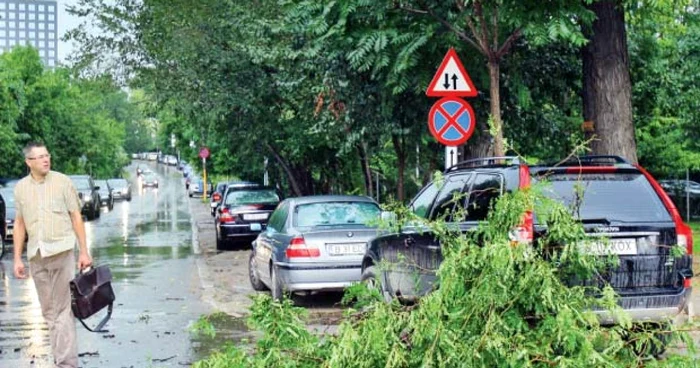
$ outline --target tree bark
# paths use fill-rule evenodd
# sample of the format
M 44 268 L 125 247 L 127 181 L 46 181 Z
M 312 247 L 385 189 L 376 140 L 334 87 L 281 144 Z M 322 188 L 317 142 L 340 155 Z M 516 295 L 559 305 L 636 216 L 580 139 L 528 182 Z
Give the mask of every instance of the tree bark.
M 635 136 L 631 102 L 631 84 L 624 14 L 621 2 L 614 0 L 604 0 L 587 5 L 598 17 L 586 32 L 590 40 L 583 50 L 583 92 L 584 120 L 593 121 L 595 138 L 591 144 L 592 154 L 619 155 L 634 163 L 638 162 L 637 157 Z
M 500 60 L 493 58 L 493 60 L 489 60 L 488 66 L 490 81 L 490 95 L 491 99 L 490 102 L 491 118 L 495 131 L 493 151 L 494 156 L 505 156 L 503 126 L 500 107 Z
M 290 167 L 290 166 L 272 146 L 268 142 L 264 142 L 265 147 L 270 151 L 283 169 L 287 175 L 291 188 L 295 196 L 302 196 L 303 193 L 295 177 L 294 173 Z
M 406 162 L 406 154 L 405 150 L 403 146 L 403 141 L 400 136 L 396 134 L 392 134 L 392 143 L 394 147 L 397 157 L 397 167 L 398 171 L 397 186 L 397 199 L 400 203 L 404 201 L 404 182 Z
M 374 197 L 373 189 L 372 176 L 370 168 L 366 151 L 365 142 L 357 142 L 356 147 L 360 161 L 362 170 L 364 178 L 365 188 L 366 192 L 369 197 Z

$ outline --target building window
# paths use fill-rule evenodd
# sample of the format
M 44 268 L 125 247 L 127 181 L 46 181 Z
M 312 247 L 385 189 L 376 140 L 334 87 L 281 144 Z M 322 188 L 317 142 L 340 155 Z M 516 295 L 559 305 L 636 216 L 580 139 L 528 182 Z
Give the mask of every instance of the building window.
M 4 39 L 0 39 L 0 47 L 2 47 L 6 46 L 6 40 Z
M 54 13 L 55 9 L 53 5 L 48 5 L 47 8 L 48 12 L 52 13 L 53 11 Z
M 40 17 L 38 18 L 40 21 L 44 21 L 45 19 L 45 15 L 42 13 L 41 12 L 38 16 Z
M 28 6 L 28 10 L 33 12 L 36 11 L 36 5 L 32 4 L 29 4 Z
M 49 35 L 49 39 L 54 40 L 56 38 L 56 34 L 54 32 L 50 32 Z
M 6 4 L 4 3 L 0 3 L 0 10 L 2 10 L 6 9 Z
M 14 3 L 9 3 L 9 9 L 11 10 L 15 10 L 16 6 L 16 4 Z
M 7 14 L 7 18 L 11 20 L 14 20 L 16 17 L 16 13 L 14 12 L 10 12 Z
M 31 29 L 36 29 L 36 23 L 32 22 L 28 22 L 28 28 Z
M 32 39 L 36 37 L 36 32 L 34 31 L 29 31 L 29 36 L 28 38 Z
M 14 21 L 9 21 L 8 24 L 8 28 L 14 29 L 15 27 L 16 29 L 16 22 Z
M 21 29 L 25 29 L 26 27 L 26 23 L 24 21 L 20 21 L 19 24 L 19 28 Z
M 19 9 L 20 11 L 24 11 L 25 9 L 25 7 L 26 5 L 22 3 L 19 4 Z
M 8 43 L 9 41 L 9 46 L 14 46 L 15 44 L 15 40 L 9 40 Z
M 6 21 L 2 20 L 0 20 L 0 28 L 5 28 L 6 26 Z
M 54 58 L 55 56 L 55 50 L 50 50 L 49 49 L 48 54 L 50 58 Z
M 54 14 L 49 14 L 48 16 L 48 20 L 50 21 L 54 21 L 55 19 L 55 18 Z
M 17 36 L 21 39 L 25 39 L 26 37 L 26 32 L 22 30 L 19 31 L 19 36 Z
M 55 26 L 54 23 L 49 23 L 48 25 L 48 29 L 50 30 L 54 30 Z
M 9 34 L 9 38 L 15 38 L 16 36 L 16 32 L 14 30 L 10 30 L 8 34 Z
M 43 5 L 39 5 L 39 9 L 37 9 L 41 12 L 45 11 L 45 6 Z
M 41 39 L 45 39 L 46 37 L 46 33 L 44 32 L 38 32 L 39 37 L 37 38 Z
M 54 60 L 50 60 L 49 59 L 48 64 L 50 67 L 54 67 L 55 66 L 55 62 Z
M 45 23 L 41 23 L 37 24 L 39 25 L 39 30 L 44 30 L 45 28 Z
M 26 18 L 26 13 L 22 12 L 20 13 L 19 14 L 19 19 L 21 20 L 25 20 Z
M 0 38 L 5 38 L 6 36 L 6 32 L 3 28 L 3 30 L 0 30 Z

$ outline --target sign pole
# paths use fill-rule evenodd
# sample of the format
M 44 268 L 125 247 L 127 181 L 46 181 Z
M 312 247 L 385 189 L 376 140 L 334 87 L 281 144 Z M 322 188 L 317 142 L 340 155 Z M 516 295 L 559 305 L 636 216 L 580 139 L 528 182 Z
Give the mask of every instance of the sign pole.
M 206 201 L 208 185 L 207 184 L 207 178 L 206 161 L 206 157 L 204 157 L 203 159 L 202 157 L 203 163 L 203 188 L 204 186 L 203 193 L 203 201 Z

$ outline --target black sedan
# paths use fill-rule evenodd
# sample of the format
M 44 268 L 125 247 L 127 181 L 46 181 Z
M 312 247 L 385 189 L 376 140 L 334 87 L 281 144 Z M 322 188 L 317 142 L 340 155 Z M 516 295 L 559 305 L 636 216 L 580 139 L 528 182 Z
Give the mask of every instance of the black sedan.
M 109 185 L 107 180 L 95 180 L 95 184 L 99 187 L 98 191 L 100 196 L 101 206 L 107 206 L 108 210 L 112 210 L 114 205 L 114 199 L 112 193 L 112 189 Z
M 218 250 L 225 249 L 228 242 L 252 241 L 261 231 L 265 230 L 270 215 L 280 201 L 280 197 L 275 189 L 266 187 L 254 187 L 241 190 L 233 190 L 227 189 L 221 204 L 217 209 L 215 218 L 216 242 Z

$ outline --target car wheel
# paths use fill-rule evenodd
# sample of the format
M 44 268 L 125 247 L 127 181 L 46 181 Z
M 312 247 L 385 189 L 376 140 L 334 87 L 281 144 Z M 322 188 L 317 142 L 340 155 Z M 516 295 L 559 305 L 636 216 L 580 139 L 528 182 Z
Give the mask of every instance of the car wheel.
M 376 266 L 373 265 L 366 268 L 362 273 L 361 278 L 361 282 L 365 284 L 369 290 L 370 289 L 377 290 L 385 302 L 391 302 L 392 297 L 389 292 L 385 290 L 383 285 L 380 279 Z
M 93 215 L 93 216 L 95 219 L 100 218 L 101 212 L 101 208 L 99 204 L 98 204 L 94 210 Z
M 112 199 L 109 203 L 108 209 L 109 211 L 113 210 L 114 205 L 114 201 Z
M 216 231 L 216 249 L 219 251 L 226 250 L 227 246 L 227 242 L 226 240 L 221 238 L 219 231 Z
M 277 301 L 283 300 L 283 286 L 278 273 L 278 267 L 271 265 L 271 285 L 270 289 L 272 298 Z
M 268 290 L 266 286 L 260 279 L 258 275 L 257 270 L 255 257 L 255 253 L 254 251 L 250 254 L 248 266 L 249 272 L 249 279 L 252 286 L 254 290 L 259 291 L 263 291 Z

